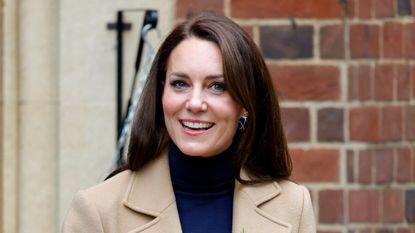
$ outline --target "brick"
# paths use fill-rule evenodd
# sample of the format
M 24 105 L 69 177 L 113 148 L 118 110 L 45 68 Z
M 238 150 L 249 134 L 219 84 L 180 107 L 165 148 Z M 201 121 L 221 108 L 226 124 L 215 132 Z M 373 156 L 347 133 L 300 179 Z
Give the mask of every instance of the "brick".
M 398 100 L 409 100 L 410 98 L 411 87 L 410 82 L 410 67 L 407 65 L 397 65 L 395 66 L 396 74 L 396 79 L 397 87 L 396 85 L 397 90 L 396 91 Z
M 380 137 L 381 135 L 381 140 L 386 141 L 398 141 L 402 139 L 403 137 L 403 129 L 402 108 L 399 106 L 386 106 L 382 108 L 381 109 L 381 122 L 380 126 L 381 130 Z
M 382 18 L 389 17 L 393 17 L 395 12 L 394 5 L 394 0 L 376 0 L 374 1 L 375 7 L 375 14 L 376 18 Z
M 394 233 L 392 229 L 382 228 L 383 229 L 378 229 L 374 232 L 379 233 Z
M 403 194 L 402 190 L 394 189 L 387 189 L 383 191 L 383 222 L 388 223 L 398 223 L 403 221 L 404 206 L 403 205 Z
M 353 183 L 355 181 L 354 168 L 355 167 L 354 164 L 355 158 L 354 151 L 350 150 L 348 150 L 347 153 L 347 182 L 349 183 Z
M 411 168 L 412 170 L 411 164 L 415 163 L 412 159 L 411 152 L 410 148 L 398 148 L 397 151 L 397 163 L 396 180 L 399 182 L 410 182 L 411 180 Z
M 309 112 L 307 108 L 287 108 L 283 107 L 285 108 L 281 108 L 281 112 L 284 131 L 286 135 L 286 137 L 289 142 L 302 141 L 308 141 L 310 138 L 310 119 Z
M 412 16 L 415 16 L 415 4 L 413 1 L 412 4 Z M 412 233 L 415 233 L 415 229 L 414 232 Z
M 349 216 L 350 222 L 380 222 L 380 209 L 379 205 L 380 201 L 379 192 L 376 190 L 354 190 L 349 192 Z
M 402 16 L 407 16 L 411 15 L 412 12 L 411 7 L 411 0 L 398 0 L 397 9 L 398 14 Z
M 400 228 L 396 229 L 395 233 L 396 232 L 397 233 L 411 233 L 411 229 Z
M 356 17 L 356 13 L 357 1 L 359 0 L 348 0 L 347 3 L 347 16 L 351 18 L 352 18 Z
M 343 109 L 335 108 L 326 108 L 318 110 L 318 141 L 326 141 L 330 142 L 335 141 L 344 141 L 343 124 L 343 116 L 344 112 Z
M 404 126 L 405 132 L 405 136 L 407 140 L 411 140 L 411 141 L 415 140 L 415 106 L 407 106 L 405 109 L 405 128 Z
M 284 58 L 288 59 L 309 58 L 313 56 L 313 26 L 261 26 L 260 29 L 260 46 L 263 53 L 266 58 L 276 59 L 280 59 Z
M 415 181 L 415 161 L 414 163 L 415 159 L 415 151 L 414 153 L 413 151 L 414 155 L 412 155 L 412 181 Z
M 412 98 L 415 99 L 415 66 L 411 66 L 410 69 L 410 82 L 412 82 Z
M 287 100 L 310 100 L 314 101 L 333 100 L 338 100 L 340 97 L 340 72 L 338 67 L 334 66 L 323 66 L 303 65 L 299 66 L 293 65 L 271 65 L 269 68 L 273 81 L 275 87 L 282 99 Z
M 394 72 L 393 65 L 387 64 L 380 64 L 382 65 L 377 65 L 375 68 L 375 76 L 374 91 L 375 99 L 380 100 L 393 100 L 393 86 Z
M 366 228 L 362 229 L 349 230 L 348 233 L 373 233 L 372 229 Z
M 324 190 L 319 192 L 319 223 L 344 223 L 344 205 L 343 190 Z
M 372 91 L 373 87 L 372 86 L 372 72 L 373 74 L 372 68 L 368 65 L 359 65 L 358 72 L 358 99 L 363 100 L 368 100 L 372 98 Z
M 351 109 L 349 115 L 350 122 L 349 127 L 350 136 L 351 140 L 356 141 L 364 141 L 375 142 L 379 140 L 379 113 L 377 107 L 356 107 L 358 108 Z
M 404 50 L 404 54 L 406 58 L 415 58 L 415 23 L 408 23 L 410 24 L 405 24 L 404 27 L 403 31 L 404 31 L 403 35 Z
M 241 28 L 252 38 L 254 38 L 253 32 L 253 28 L 252 26 L 242 25 Z
M 358 172 L 358 179 L 359 183 L 361 183 L 368 184 L 372 182 L 373 172 L 373 155 L 372 150 L 363 150 L 359 151 L 359 161 Z
M 358 66 L 356 65 L 350 65 L 348 68 L 348 99 L 350 100 L 354 100 L 358 99 L 359 95 L 358 90 Z
M 221 14 L 223 14 L 224 10 L 224 0 L 212 0 L 208 1 L 200 0 L 177 0 L 176 3 L 176 18 L 186 18 L 190 16 L 195 15 L 202 12 L 203 11 L 210 11 L 215 12 Z
M 323 26 L 320 30 L 320 54 L 322 58 L 324 58 L 341 59 L 345 57 L 344 38 L 344 26 L 342 25 L 332 25 L 328 26 Z
M 412 157 L 411 155 L 412 159 L 412 164 L 411 162 L 412 166 L 412 181 L 414 181 L 415 183 L 415 150 L 413 147 L 412 153 Z
M 401 23 L 391 22 L 385 22 L 384 26 L 383 27 L 383 56 L 386 58 L 401 58 L 403 55 L 403 27 Z
M 372 0 L 359 0 L 359 18 L 364 19 L 368 19 L 372 18 L 372 8 L 373 10 L 372 4 Z
M 349 66 L 348 70 L 349 78 L 349 83 L 348 87 L 349 99 L 351 100 L 355 99 L 364 101 L 369 100 L 372 98 L 372 76 L 373 71 L 370 65 L 363 64 L 361 65 L 357 65 Z
M 373 25 L 355 24 L 357 25 L 351 25 L 350 32 L 350 42 L 351 58 L 379 58 L 379 26 Z
M 412 190 L 406 190 L 405 197 L 405 213 L 406 219 L 408 223 L 413 224 L 415 223 L 415 189 L 410 189 Z
M 337 0 L 320 0 L 308 1 L 296 0 L 284 1 L 266 0 L 262 0 L 259 5 L 258 1 L 246 0 L 232 1 L 231 12 L 232 17 L 241 18 L 293 18 L 291 17 L 300 18 L 341 18 L 341 7 Z
M 385 148 L 381 149 L 377 149 L 374 151 L 375 165 L 375 177 L 376 183 L 381 184 L 388 183 L 392 182 L 393 176 L 394 158 L 393 154 L 393 150 L 389 148 Z
M 293 162 L 294 167 L 293 174 L 293 179 L 297 181 L 306 182 L 338 182 L 339 178 L 339 153 L 337 150 L 325 149 L 312 149 L 308 150 L 296 149 L 291 149 L 290 152 Z

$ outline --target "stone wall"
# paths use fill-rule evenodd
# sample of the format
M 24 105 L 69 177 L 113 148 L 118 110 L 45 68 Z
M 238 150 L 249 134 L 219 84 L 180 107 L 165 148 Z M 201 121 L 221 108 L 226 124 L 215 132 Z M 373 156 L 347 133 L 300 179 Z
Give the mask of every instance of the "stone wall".
M 127 1 L 94 0 L 90 1 L 70 0 L 42 0 L 38 1 L 22 0 L 3 0 L 2 5 L 3 9 L 1 42 L 4 49 L 1 54 L 2 60 L 0 111 L 1 127 L 1 179 L 2 187 L 0 232 L 58 232 L 73 195 L 79 190 L 101 182 L 114 166 L 115 142 L 115 134 L 116 32 L 107 29 L 107 23 L 115 21 L 117 11 L 122 9 L 153 8 L 159 10 L 159 27 L 164 35 L 173 25 L 174 1 L 159 1 L 149 0 Z M 125 20 L 132 23 L 132 29 L 125 32 L 124 48 L 125 52 L 125 91 L 129 91 L 139 32 L 144 13 L 130 12 L 125 14 Z M 151 39 L 156 47 L 160 38 L 152 36 Z

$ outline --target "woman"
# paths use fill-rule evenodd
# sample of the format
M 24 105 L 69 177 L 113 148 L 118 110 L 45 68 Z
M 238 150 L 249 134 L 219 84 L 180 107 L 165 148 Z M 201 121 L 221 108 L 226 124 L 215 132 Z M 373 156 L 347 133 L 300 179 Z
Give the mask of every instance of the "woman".
M 292 232 L 315 233 L 314 217 L 309 194 L 306 188 L 288 181 L 292 167 L 281 123 L 278 103 L 267 68 L 261 55 L 254 43 L 240 27 L 226 17 L 209 14 L 201 14 L 178 25 L 169 35 L 161 46 L 155 58 L 133 123 L 129 146 L 127 166 L 103 183 L 78 193 L 74 199 L 63 228 L 63 232 L 159 232 L 163 233 L 188 232 L 244 232 L 249 233 Z

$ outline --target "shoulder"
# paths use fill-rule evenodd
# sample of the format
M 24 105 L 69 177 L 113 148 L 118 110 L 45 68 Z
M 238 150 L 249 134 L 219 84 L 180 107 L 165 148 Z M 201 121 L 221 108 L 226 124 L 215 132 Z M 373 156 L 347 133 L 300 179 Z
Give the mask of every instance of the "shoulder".
M 249 200 L 251 200 L 253 204 L 260 206 L 262 208 L 268 209 L 272 212 L 274 212 L 278 215 L 285 215 L 289 217 L 298 216 L 301 212 L 306 202 L 311 202 L 309 191 L 304 186 L 288 180 L 280 180 L 278 181 L 273 181 L 250 185 L 251 184 L 238 184 L 236 188 L 237 194 L 241 193 L 245 193 Z
M 303 208 L 306 203 L 304 202 L 311 202 L 310 195 L 308 189 L 304 186 L 293 182 L 288 180 L 274 181 L 274 185 L 278 191 L 278 195 L 274 199 L 270 200 L 270 205 L 275 205 L 279 207 L 279 209 L 285 209 L 283 213 L 290 214 L 290 210 L 291 212 L 296 215 L 301 212 Z
M 315 232 L 315 218 L 311 199 L 310 194 L 308 190 L 305 186 L 298 184 L 288 180 L 282 180 L 274 183 L 280 188 L 280 192 L 278 196 L 269 202 L 268 210 L 273 212 L 282 219 L 288 222 L 290 222 L 293 227 L 294 232 Z
M 303 199 L 305 197 L 303 196 L 308 196 L 310 195 L 308 189 L 304 186 L 288 180 L 284 180 L 276 182 L 277 186 L 279 186 L 281 190 L 280 194 L 281 198 L 288 200 L 298 201 Z
M 236 191 L 237 196 L 244 196 L 243 200 L 249 200 L 254 205 L 254 209 L 261 212 L 267 218 L 275 220 L 275 221 L 291 227 L 291 232 L 306 233 L 315 232 L 315 220 L 309 191 L 304 186 L 288 180 L 267 182 L 254 185 L 238 185 Z M 244 203 L 238 202 L 239 205 L 245 205 Z
M 104 210 L 108 208 L 117 208 L 122 203 L 126 193 L 128 186 L 132 179 L 131 179 L 134 174 L 131 170 L 127 170 L 120 173 L 101 183 L 84 190 L 78 192 L 74 198 L 74 202 L 77 199 L 81 199 L 85 202 L 89 202 L 95 205 L 97 209 Z
M 93 196 L 91 197 L 97 198 L 97 194 L 99 194 L 102 198 L 107 199 L 108 199 L 108 197 L 120 195 L 125 193 L 125 191 L 134 173 L 130 170 L 126 170 L 122 172 L 121 172 L 107 180 L 101 183 L 84 190 L 83 191 L 84 195 L 89 196 Z
M 106 222 L 108 222 L 108 218 L 115 218 L 114 214 L 118 212 L 124 198 L 125 192 L 131 179 L 130 179 L 134 172 L 128 170 L 122 172 L 107 180 L 99 184 L 84 190 L 79 191 L 74 197 L 66 216 L 63 227 L 63 232 L 67 233 L 78 232 L 104 232 L 104 229 L 110 229 L 106 227 Z
M 111 209 L 118 208 L 123 201 L 129 183 L 134 172 L 127 170 L 120 173 L 101 183 L 84 190 L 79 191 L 74 197 L 72 201 L 71 207 L 77 209 L 81 210 L 86 207 L 90 207 L 90 209 L 94 209 L 100 212 L 107 212 Z
M 161 185 L 170 182 L 167 162 L 166 156 L 160 156 L 147 164 L 138 171 L 126 170 L 117 174 L 109 179 L 101 183 L 79 192 L 75 197 L 80 196 L 85 200 L 93 202 L 97 207 L 100 210 L 104 211 L 113 208 L 120 208 L 120 205 L 124 205 L 126 201 L 128 201 L 132 193 L 140 192 L 140 197 L 144 198 L 150 196 L 154 196 L 146 189 L 158 190 L 163 187 Z

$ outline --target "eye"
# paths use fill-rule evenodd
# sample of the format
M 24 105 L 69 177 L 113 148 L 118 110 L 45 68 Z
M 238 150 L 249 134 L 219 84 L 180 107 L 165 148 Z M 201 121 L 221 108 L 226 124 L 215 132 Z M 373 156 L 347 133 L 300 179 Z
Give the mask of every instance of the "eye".
M 223 82 L 215 82 L 211 84 L 209 88 L 216 92 L 224 92 L 226 90 L 225 85 Z
M 183 89 L 188 86 L 187 83 L 181 80 L 174 80 L 170 82 L 170 84 L 173 88 L 178 89 Z

